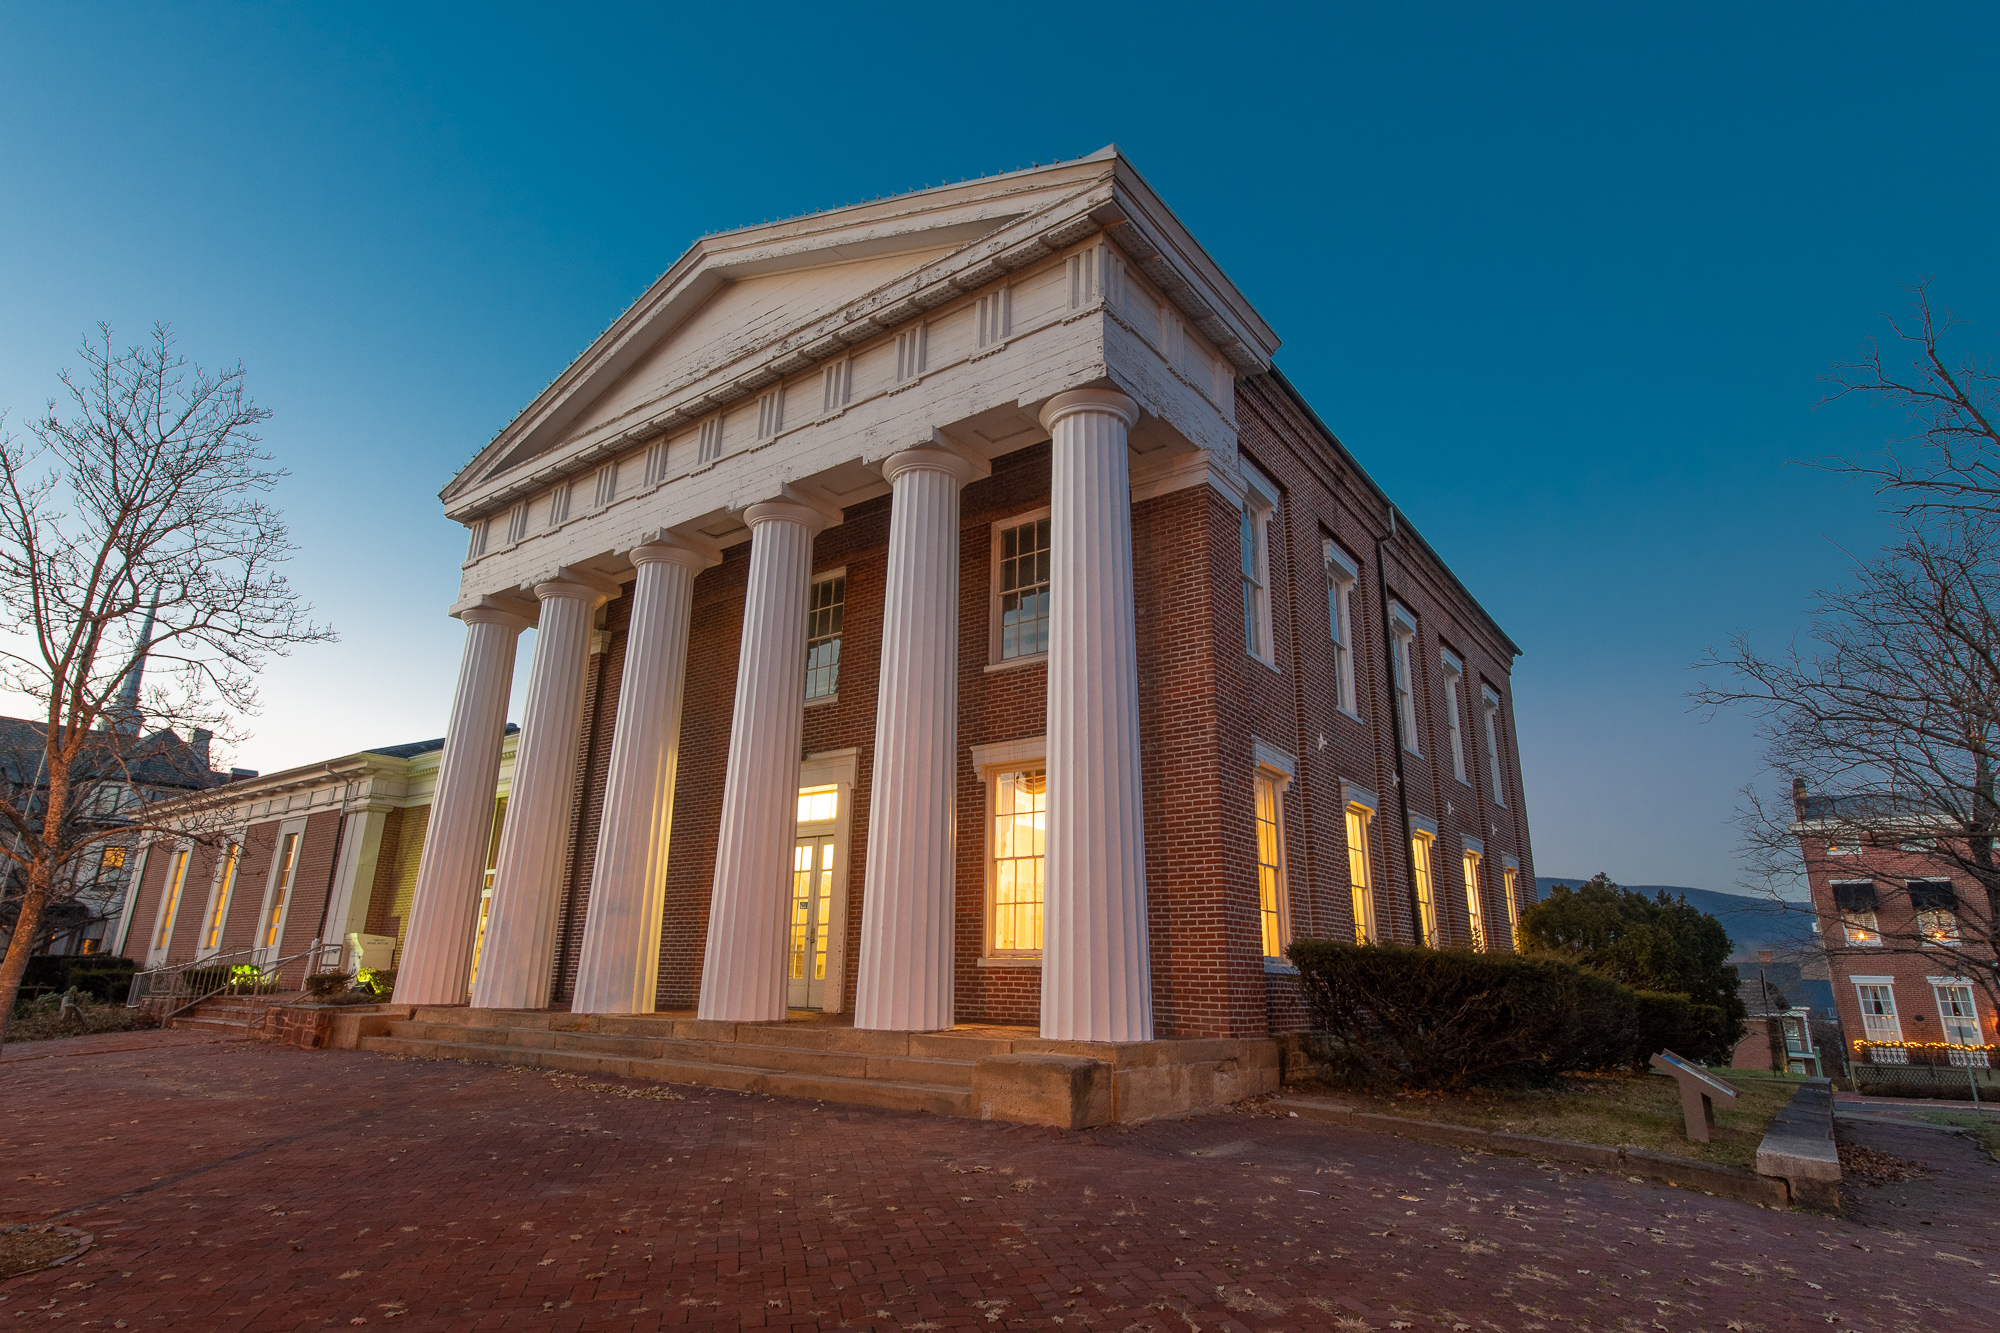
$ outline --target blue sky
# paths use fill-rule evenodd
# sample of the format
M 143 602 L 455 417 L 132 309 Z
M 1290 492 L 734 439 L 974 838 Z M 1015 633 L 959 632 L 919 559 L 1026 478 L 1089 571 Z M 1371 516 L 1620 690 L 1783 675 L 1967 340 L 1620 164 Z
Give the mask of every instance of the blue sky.
M 167 319 L 202 361 L 243 361 L 289 479 L 280 496 L 302 550 L 293 576 L 344 638 L 273 665 L 241 763 L 266 770 L 441 732 L 462 634 L 446 617 L 464 539 L 434 500 L 441 484 L 700 233 L 1120 144 L 1285 339 L 1278 362 L 1525 650 L 1514 682 L 1538 869 L 1728 890 L 1737 876 L 1730 814 L 1758 759 L 1747 724 L 1688 713 L 1689 663 L 1738 627 L 1775 646 L 1797 631 L 1805 595 L 1881 536 L 1872 496 L 1788 460 L 1873 448 L 1899 423 L 1859 407 L 1815 408 L 1818 375 L 1901 304 L 1900 285 L 1928 273 L 1989 349 L 2000 323 L 1991 65 L 2000 18 L 1982 6 L 1473 6 L 1101 6 L 1028 12 L 937 7 L 0 5 L 0 405 L 32 412 L 95 320 L 132 334 Z

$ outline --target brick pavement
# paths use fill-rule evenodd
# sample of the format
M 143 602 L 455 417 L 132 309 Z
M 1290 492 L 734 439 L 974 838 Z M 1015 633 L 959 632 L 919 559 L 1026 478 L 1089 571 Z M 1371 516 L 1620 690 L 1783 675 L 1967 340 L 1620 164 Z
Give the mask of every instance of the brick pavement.
M 639 1330 L 675 1326 L 880 1329 L 1329 1330 L 1972 1330 L 2000 1324 L 2000 1252 L 1965 1229 L 1919 1239 L 1846 1221 L 1777 1213 L 1617 1177 L 1449 1150 L 1242 1111 L 1082 1134 L 692 1089 L 626 1088 L 622 1097 L 538 1072 L 230 1042 L 22 1062 L 0 1072 L 0 1221 L 63 1218 L 98 1237 L 78 1264 L 0 1284 L 0 1327 L 310 1330 L 389 1324 L 397 1329 Z

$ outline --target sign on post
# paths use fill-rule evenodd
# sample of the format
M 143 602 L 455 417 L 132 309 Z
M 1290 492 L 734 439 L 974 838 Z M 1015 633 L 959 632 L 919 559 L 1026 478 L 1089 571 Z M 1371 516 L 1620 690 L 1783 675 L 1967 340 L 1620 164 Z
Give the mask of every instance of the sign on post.
M 1650 1063 L 1654 1069 L 1675 1078 L 1679 1087 L 1687 1137 L 1695 1141 L 1710 1142 L 1714 1127 L 1714 1098 L 1719 1096 L 1734 1100 L 1738 1095 L 1735 1089 L 1716 1079 L 1700 1068 L 1664 1049 L 1652 1057 Z

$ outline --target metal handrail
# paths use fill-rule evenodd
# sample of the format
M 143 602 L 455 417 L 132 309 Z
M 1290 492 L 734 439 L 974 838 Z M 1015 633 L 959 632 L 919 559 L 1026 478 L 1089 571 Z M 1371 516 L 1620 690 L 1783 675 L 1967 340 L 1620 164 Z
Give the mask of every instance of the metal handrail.
M 162 1021 L 170 1018 L 224 992 L 255 995 L 275 992 L 283 967 L 310 957 L 307 975 L 340 968 L 344 945 L 316 942 L 302 952 L 266 962 L 255 957 L 261 951 L 253 947 L 135 974 L 126 1001 L 128 1009 L 147 1001 L 163 1001 Z M 256 979 L 245 981 L 238 969 L 256 968 Z M 333 958 L 331 969 L 325 965 L 329 953 Z

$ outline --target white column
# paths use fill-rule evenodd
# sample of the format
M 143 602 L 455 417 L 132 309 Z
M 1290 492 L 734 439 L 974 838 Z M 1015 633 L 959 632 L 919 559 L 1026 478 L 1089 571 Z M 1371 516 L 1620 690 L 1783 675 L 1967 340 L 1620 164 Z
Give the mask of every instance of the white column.
M 611 595 L 602 584 L 567 575 L 535 585 L 541 608 L 529 685 L 483 943 L 470 1003 L 477 1008 L 538 1009 L 548 1006 L 562 876 L 572 802 L 587 661 L 594 613 Z
M 921 449 L 894 454 L 882 469 L 893 488 L 861 939 L 854 1024 L 863 1029 L 934 1031 L 953 1026 L 954 831 L 958 649 L 960 489 L 972 470 L 965 460 L 939 449 Z
M 461 1004 L 466 1001 L 471 956 L 497 794 L 498 775 L 518 637 L 530 622 L 525 614 L 497 607 L 480 605 L 462 612 L 468 635 L 426 829 L 424 845 L 397 972 L 394 1000 L 408 1004 Z
M 819 512 L 788 500 L 751 505 L 744 517 L 752 531 L 752 547 L 710 913 L 698 1006 L 699 1018 L 730 1021 L 780 1021 L 786 1014 L 784 967 L 787 900 L 801 756 L 806 627 L 813 537 L 825 520 Z
M 1138 414 L 1134 400 L 1114 390 L 1084 389 L 1059 394 L 1045 405 L 1040 418 L 1053 437 L 1051 496 L 1051 614 L 1048 668 L 1048 798 L 1041 1015 L 1042 1037 L 1061 1040 L 1140 1041 L 1152 1039 L 1129 475 L 1127 435 Z
M 716 553 L 659 539 L 629 553 L 637 571 L 586 922 L 571 1010 L 575 1013 L 642 1014 L 654 1011 L 694 580 L 701 571 L 718 561 Z

